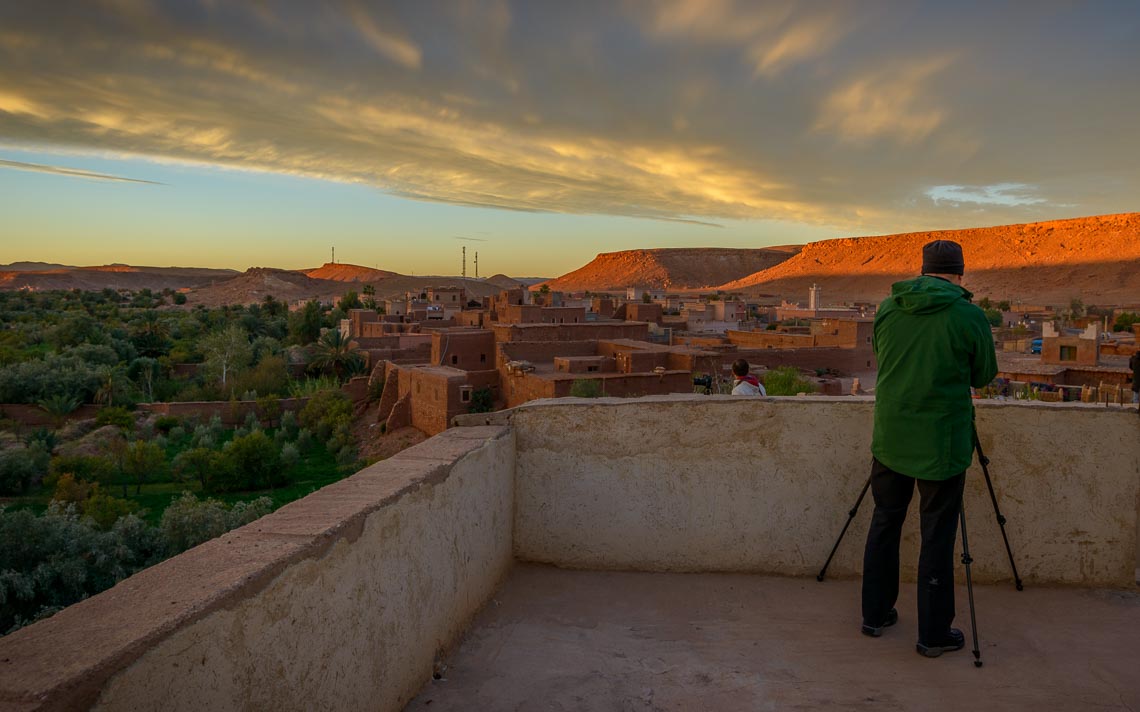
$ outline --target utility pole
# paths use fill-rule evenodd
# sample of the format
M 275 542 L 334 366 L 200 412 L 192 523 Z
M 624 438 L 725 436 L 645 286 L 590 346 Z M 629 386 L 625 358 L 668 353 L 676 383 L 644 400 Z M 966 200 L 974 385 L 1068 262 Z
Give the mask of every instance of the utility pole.
M 462 276 L 465 280 L 466 274 L 466 250 L 465 245 L 462 249 Z
M 478 279 L 479 278 L 478 269 L 478 253 L 476 250 L 474 260 L 475 274 L 475 278 Z
M 335 246 L 334 246 L 330 249 L 332 250 L 331 255 L 331 264 L 335 264 Z

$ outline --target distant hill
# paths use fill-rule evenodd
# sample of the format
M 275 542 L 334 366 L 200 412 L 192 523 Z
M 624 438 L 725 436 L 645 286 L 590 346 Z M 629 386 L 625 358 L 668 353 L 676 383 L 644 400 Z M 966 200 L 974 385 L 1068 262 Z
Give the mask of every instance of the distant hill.
M 593 291 L 618 290 L 633 286 L 681 290 L 713 287 L 754 273 L 787 260 L 799 250 L 798 245 L 753 249 L 711 248 L 668 248 L 633 250 L 599 254 L 588 264 L 572 272 L 544 283 L 553 290 L 572 291 L 589 290 Z
M 228 304 L 247 304 L 262 301 L 266 295 L 271 295 L 276 299 L 289 302 L 312 299 L 325 300 L 339 298 L 350 288 L 343 283 L 332 280 L 314 279 L 301 272 L 273 268 L 255 267 L 222 281 L 190 291 L 188 296 L 190 304 L 203 304 L 207 306 L 220 306 Z
M 1140 212 L 1035 223 L 830 240 L 808 243 L 792 258 L 751 275 L 721 284 L 721 290 L 773 294 L 804 301 L 813 282 L 821 287 L 824 302 L 879 301 L 887 295 L 893 282 L 919 274 L 921 267 L 921 247 L 935 238 L 953 240 L 963 245 L 967 271 L 964 285 L 977 296 L 1036 304 L 1066 305 L 1076 296 L 1088 304 L 1140 304 Z
M 501 290 L 514 289 L 527 286 L 525 282 L 510 277 L 504 274 L 497 274 L 484 280 L 486 284 L 494 286 Z
M 377 282 L 391 277 L 400 276 L 398 273 L 355 265 L 342 263 L 325 263 L 322 267 L 300 271 L 310 278 L 346 282 L 360 282 L 364 283 Z
M 58 264 L 31 261 L 31 262 L 26 261 L 24 262 L 16 262 L 5 265 L 0 265 L 0 272 L 7 272 L 11 271 L 18 272 L 30 272 L 68 269 L 72 266 Z
M 177 290 L 199 286 L 221 279 L 227 279 L 237 274 L 235 270 L 173 267 L 135 267 L 124 265 L 109 265 L 86 267 L 64 267 L 56 269 L 38 269 L 27 271 L 0 271 L 0 290 L 28 289 L 37 291 L 78 289 L 88 291 L 99 291 L 105 288 L 137 290 L 147 288 L 153 290 L 173 289 Z

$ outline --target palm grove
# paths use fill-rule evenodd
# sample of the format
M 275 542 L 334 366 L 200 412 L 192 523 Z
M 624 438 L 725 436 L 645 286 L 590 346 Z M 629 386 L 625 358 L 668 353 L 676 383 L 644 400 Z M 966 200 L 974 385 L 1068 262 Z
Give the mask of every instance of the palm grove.
M 146 290 L 130 293 L 107 289 L 100 292 L 0 292 L 0 403 L 35 406 L 50 426 L 30 427 L 0 411 L 0 635 L 106 588 L 138 570 L 245 523 L 356 470 L 360 465 L 352 433 L 352 404 L 338 386 L 363 370 L 363 359 L 335 327 L 349 309 L 376 305 L 350 292 L 332 308 L 311 300 L 295 311 L 271 296 L 249 306 L 186 307 L 184 295 Z M 221 417 L 159 417 L 134 410 L 140 402 L 222 401 L 235 410 L 243 401 L 256 403 L 237 427 L 224 427 Z M 280 398 L 306 398 L 300 411 L 281 410 Z M 100 406 L 93 419 L 74 417 L 84 404 Z

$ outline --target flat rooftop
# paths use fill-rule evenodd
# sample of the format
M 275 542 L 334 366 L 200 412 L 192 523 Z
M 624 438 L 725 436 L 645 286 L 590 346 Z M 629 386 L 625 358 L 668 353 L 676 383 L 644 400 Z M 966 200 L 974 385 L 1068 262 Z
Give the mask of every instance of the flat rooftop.
M 428 683 L 405 710 L 572 710 L 584 712 L 623 710 L 694 710 L 845 709 L 908 710 L 1140 709 L 1140 652 L 1135 639 L 1140 627 L 1140 592 L 1033 586 L 1018 593 L 1011 584 L 974 587 L 983 667 L 974 668 L 965 587 L 959 587 L 957 623 L 967 635 L 967 648 L 935 659 L 922 658 L 913 650 L 916 637 L 914 584 L 903 584 L 899 602 L 900 622 L 876 640 L 859 634 L 859 581 L 748 575 L 576 571 L 518 563 L 446 661 L 442 679 Z

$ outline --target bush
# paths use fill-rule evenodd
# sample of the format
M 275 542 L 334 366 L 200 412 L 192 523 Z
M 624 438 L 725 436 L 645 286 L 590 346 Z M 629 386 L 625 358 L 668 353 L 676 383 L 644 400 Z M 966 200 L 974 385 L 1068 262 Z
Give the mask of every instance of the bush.
M 770 396 L 782 396 L 795 395 L 799 393 L 815 393 L 816 386 L 804 378 L 798 369 L 788 366 L 770 370 L 765 376 L 763 381 L 766 393 Z
M 46 474 L 50 457 L 42 448 L 31 447 L 18 450 L 11 450 L 0 452 L 0 495 L 17 495 L 25 493 L 32 483 Z
M 50 615 L 66 606 L 106 589 L 140 569 L 161 559 L 164 548 L 152 529 L 136 517 L 129 516 L 117 522 L 111 531 L 100 532 L 90 520 L 80 520 L 76 507 L 52 504 L 44 515 L 38 517 L 26 510 L 9 512 L 0 507 L 0 571 L 5 572 L 0 578 L 0 632 L 8 632 Z
M 218 469 L 207 476 L 207 490 L 219 492 L 262 489 L 275 487 L 286 483 L 288 479 L 281 464 L 280 451 L 264 432 L 259 430 L 243 436 L 235 437 L 224 450 Z
M 124 407 L 118 406 L 113 406 L 100 409 L 96 416 L 96 424 L 101 427 L 108 425 L 114 425 L 125 431 L 133 429 L 135 422 L 135 415 Z
M 95 485 L 95 490 L 91 496 L 82 503 L 81 508 L 83 517 L 92 521 L 96 527 L 103 531 L 110 530 L 122 518 L 131 514 L 134 508 L 131 502 L 102 492 L 98 490 L 98 485 Z
M 280 456 L 282 468 L 291 469 L 300 461 L 300 454 L 297 446 L 290 443 L 286 443 L 281 448 Z
M 492 411 L 494 407 L 493 395 L 489 388 L 480 388 L 472 392 L 469 413 L 483 413 Z
M 313 395 L 300 413 L 299 421 L 302 426 L 317 432 L 321 421 L 333 421 L 342 416 L 352 419 L 352 405 L 350 399 L 339 390 L 325 390 Z M 322 439 L 328 438 L 327 434 Z
M 267 497 L 261 497 L 251 502 L 238 502 L 231 508 L 214 499 L 199 500 L 190 492 L 183 492 L 181 496 L 170 504 L 163 513 L 160 528 L 171 555 L 179 553 L 259 518 L 272 511 L 272 501 Z
M 65 504 L 74 504 L 82 511 L 83 504 L 89 497 L 98 492 L 99 484 L 80 479 L 76 479 L 74 475 L 69 473 L 61 475 L 57 480 L 53 490 L 52 500 Z
M 312 447 L 313 441 L 313 437 L 311 431 L 306 428 L 302 428 L 298 430 L 295 442 L 298 448 L 303 451 Z
M 77 480 L 84 480 L 91 482 L 110 483 L 115 475 L 115 465 L 106 457 L 82 455 L 72 455 L 70 456 L 58 456 L 51 459 L 48 470 L 48 474 L 44 481 L 45 486 L 54 488 L 63 475 L 70 474 Z
M 175 428 L 181 426 L 182 422 L 177 416 L 161 416 L 154 420 L 154 429 L 163 433 L 169 433 Z
M 572 384 L 570 390 L 570 395 L 574 397 L 591 398 L 595 398 L 601 396 L 601 385 L 598 380 L 590 379 L 576 379 Z
M 287 439 L 292 440 L 296 438 L 298 429 L 298 423 L 295 411 L 286 411 L 281 415 L 279 427 L 281 432 L 285 433 Z

